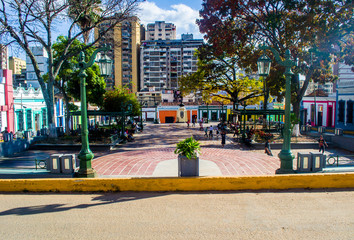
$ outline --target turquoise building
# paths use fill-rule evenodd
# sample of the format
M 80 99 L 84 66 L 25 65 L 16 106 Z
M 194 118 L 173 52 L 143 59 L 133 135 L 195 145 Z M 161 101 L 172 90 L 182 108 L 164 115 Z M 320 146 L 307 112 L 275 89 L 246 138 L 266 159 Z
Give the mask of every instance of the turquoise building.
M 14 89 L 14 106 L 15 116 L 14 123 L 15 132 L 20 131 L 31 131 L 36 132 L 43 128 L 48 127 L 47 109 L 43 95 L 41 89 L 36 89 L 32 87 L 27 88 L 19 87 Z

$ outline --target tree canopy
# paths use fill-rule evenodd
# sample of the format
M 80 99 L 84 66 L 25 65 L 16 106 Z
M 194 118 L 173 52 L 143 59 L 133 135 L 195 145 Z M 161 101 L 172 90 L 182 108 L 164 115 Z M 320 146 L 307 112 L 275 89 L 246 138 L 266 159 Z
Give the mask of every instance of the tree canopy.
M 136 94 L 131 93 L 129 89 L 125 88 L 116 88 L 115 90 L 111 90 L 106 92 L 104 96 L 103 106 L 102 107 L 103 111 L 110 112 L 119 112 L 128 111 L 128 106 L 131 105 L 132 109 L 131 107 L 132 112 L 129 116 L 139 116 L 140 114 L 140 105 L 135 95 Z
M 58 74 L 57 79 L 55 86 L 62 90 L 62 93 L 67 95 L 75 99 L 80 99 L 80 82 L 79 73 L 80 69 L 77 69 L 76 65 L 77 65 L 79 60 L 77 55 L 71 57 L 64 62 L 61 69 Z M 103 96 L 105 92 L 105 87 L 106 85 L 103 77 L 100 76 L 100 70 L 98 64 L 93 65 L 85 70 L 87 75 L 86 80 L 87 102 L 96 105 L 101 106 L 103 102 Z M 66 37 L 60 36 L 57 42 L 53 44 L 53 49 L 54 63 L 59 59 L 63 52 L 68 40 Z M 88 62 L 90 57 L 96 48 L 91 47 L 86 49 L 86 44 L 82 43 L 76 39 L 70 47 L 70 51 L 76 51 L 80 50 L 84 51 L 85 55 L 85 61 Z
M 247 101 L 247 104 L 252 104 L 258 101 L 260 96 L 262 95 L 262 81 L 251 76 L 247 76 L 241 73 L 237 63 L 239 59 L 237 55 L 224 53 L 223 55 L 214 54 L 213 48 L 207 44 L 198 50 L 198 70 L 194 73 L 183 76 L 179 81 L 180 90 L 184 94 L 188 94 L 191 92 L 201 92 L 204 101 L 212 100 L 225 103 L 229 102 L 236 103 L 243 101 Z
M 293 104 L 294 112 L 299 116 L 300 103 L 310 81 L 321 82 L 334 80 L 329 71 L 330 64 L 335 60 L 334 56 L 340 56 L 349 45 L 344 41 L 353 35 L 353 5 L 352 1 L 321 0 L 317 1 L 309 0 L 252 0 L 248 1 L 234 0 L 204 0 L 200 12 L 201 19 L 196 20 L 201 32 L 205 34 L 205 38 L 212 46 L 217 54 L 222 55 L 225 51 L 229 54 L 236 54 L 239 58 L 239 67 L 255 71 L 257 59 L 261 55 L 258 45 L 265 43 L 274 48 L 284 57 L 286 48 L 290 50 L 293 58 L 299 63 L 293 70 L 293 73 L 305 75 L 304 85 L 300 87 L 298 75 L 294 75 L 292 82 Z M 267 79 L 276 77 L 277 85 L 281 85 L 280 91 L 283 87 L 284 81 L 278 81 L 285 69 L 273 61 L 271 73 Z M 240 47 L 248 50 L 240 51 Z
M 75 39 L 79 39 L 101 24 L 108 20 L 110 21 L 110 26 L 101 31 L 95 40 L 86 47 L 89 48 L 95 44 L 112 29 L 118 24 L 129 17 L 136 7 L 140 0 L 127 0 L 123 1 L 119 0 L 86 1 L 82 8 L 77 8 L 78 11 L 69 11 L 70 7 L 75 6 L 82 1 L 42 0 L 28 0 L 24 1 L 6 0 L 1 0 L 0 5 L 0 42 L 6 45 L 17 46 L 24 50 L 30 59 L 42 90 L 48 111 L 48 118 L 49 124 L 54 123 L 54 83 L 63 63 L 72 56 L 78 55 L 79 52 L 69 51 L 71 45 Z M 52 48 L 54 31 L 56 31 L 59 24 L 67 26 L 67 36 L 68 40 L 62 54 L 54 64 Z M 33 46 L 42 46 L 48 55 L 48 80 L 44 81 L 36 58 L 31 48 Z M 93 11 L 98 15 L 94 19 L 90 19 L 90 24 L 83 26 L 82 23 L 83 18 Z M 79 24 L 80 29 L 76 28 Z

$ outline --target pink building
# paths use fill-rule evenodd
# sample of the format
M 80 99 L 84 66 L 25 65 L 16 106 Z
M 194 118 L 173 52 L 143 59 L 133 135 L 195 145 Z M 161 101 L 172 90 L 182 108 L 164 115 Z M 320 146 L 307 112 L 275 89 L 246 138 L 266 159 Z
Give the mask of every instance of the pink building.
M 14 109 L 13 88 L 12 71 L 10 70 L 6 70 L 0 69 L 0 125 L 1 131 L 4 131 L 6 126 L 9 132 L 14 132 Z
M 301 119 L 303 124 L 307 124 L 310 119 L 312 126 L 321 126 L 333 128 L 335 127 L 336 105 L 336 96 L 327 96 L 321 92 L 317 92 L 317 97 L 313 93 L 307 96 L 303 97 L 302 104 L 302 113 Z

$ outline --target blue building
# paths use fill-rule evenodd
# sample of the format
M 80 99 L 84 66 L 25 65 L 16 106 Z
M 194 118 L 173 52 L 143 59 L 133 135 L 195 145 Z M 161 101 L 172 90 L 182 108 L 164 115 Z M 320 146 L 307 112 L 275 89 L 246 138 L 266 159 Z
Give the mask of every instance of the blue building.
M 335 125 L 336 129 L 343 129 L 344 133 L 346 132 L 354 134 L 354 73 L 352 70 L 353 66 L 349 66 L 341 63 L 334 66 L 334 71 L 337 75 L 339 79 L 337 83 L 336 90 L 337 95 L 336 98 L 336 123 Z
M 14 88 L 14 95 L 13 93 L 14 98 L 15 122 L 15 132 L 20 131 L 33 131 L 35 132 L 45 127 L 48 127 L 47 109 L 41 89 L 36 89 L 32 87 L 26 88 L 22 87 Z

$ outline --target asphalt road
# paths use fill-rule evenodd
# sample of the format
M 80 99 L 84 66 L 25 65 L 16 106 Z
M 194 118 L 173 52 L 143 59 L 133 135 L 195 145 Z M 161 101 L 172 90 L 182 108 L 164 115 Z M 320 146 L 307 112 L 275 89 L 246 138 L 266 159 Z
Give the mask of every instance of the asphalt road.
M 141 239 L 269 239 L 354 239 L 354 189 L 333 191 L 319 190 L 309 190 L 266 192 L 241 192 L 169 193 L 106 193 L 84 194 L 0 194 L 0 239 Z

